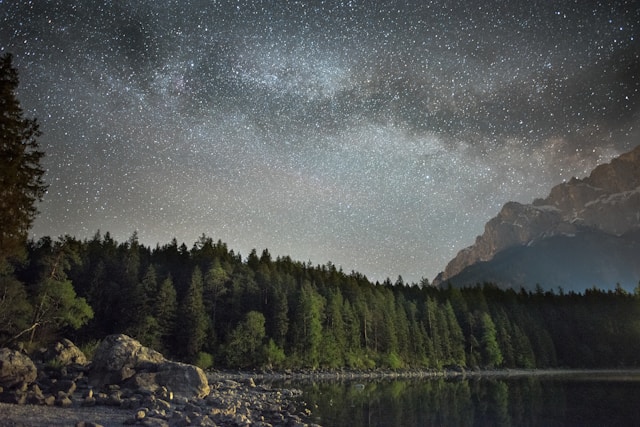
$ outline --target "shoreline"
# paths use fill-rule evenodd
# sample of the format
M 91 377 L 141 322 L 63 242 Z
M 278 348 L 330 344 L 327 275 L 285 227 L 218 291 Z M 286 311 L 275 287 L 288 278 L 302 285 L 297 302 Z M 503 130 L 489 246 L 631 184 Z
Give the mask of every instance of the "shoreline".
M 301 370 L 267 371 L 261 370 L 249 371 L 215 370 L 206 372 L 207 379 L 213 387 L 209 398 L 221 399 L 219 407 L 228 406 L 233 409 L 234 416 L 218 420 L 219 425 L 233 425 L 236 409 L 255 402 L 256 396 L 261 396 L 261 404 L 265 407 L 279 403 L 279 407 L 301 415 L 296 417 L 298 425 L 315 425 L 310 422 L 311 411 L 305 413 L 306 409 L 295 396 L 305 397 L 298 387 L 309 383 L 328 382 L 365 382 L 402 380 L 413 381 L 428 381 L 438 379 L 460 380 L 469 379 L 502 379 L 528 377 L 532 376 L 554 378 L 571 377 L 589 379 L 640 381 L 640 368 L 609 369 L 530 369 L 466 370 L 367 370 Z M 70 408 L 32 405 L 20 405 L 12 403 L 0 403 L 1 426 L 32 426 L 39 427 L 76 425 L 80 421 L 96 423 L 105 427 L 110 427 L 132 422 L 133 410 L 122 407 L 104 406 L 83 407 L 78 397 Z M 297 401 L 296 410 L 288 404 Z M 167 420 L 165 425 L 173 425 Z
M 392 370 L 385 369 L 365 370 L 331 369 L 314 370 L 310 369 L 274 371 L 256 370 L 218 370 L 206 371 L 207 378 L 216 381 L 227 379 L 241 381 L 251 379 L 255 381 L 297 382 L 316 381 L 383 380 L 405 379 L 410 380 L 426 380 L 442 378 L 448 379 L 485 378 L 511 378 L 531 376 L 540 377 L 595 376 L 607 377 L 612 376 L 619 377 L 627 375 L 640 378 L 640 367 L 634 368 L 627 367 L 623 368 L 596 368 L 592 369 L 578 368 L 515 369 L 502 369 L 458 370 L 446 369 L 442 370 L 420 369 Z

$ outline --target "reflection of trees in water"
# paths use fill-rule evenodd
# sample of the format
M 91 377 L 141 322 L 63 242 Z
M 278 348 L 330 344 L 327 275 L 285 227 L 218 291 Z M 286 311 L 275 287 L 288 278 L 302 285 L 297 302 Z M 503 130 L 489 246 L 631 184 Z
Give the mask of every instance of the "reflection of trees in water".
M 320 425 L 340 427 L 437 426 L 526 426 L 571 425 L 591 426 L 608 425 L 634 425 L 640 417 L 640 407 L 629 402 L 629 396 L 640 396 L 640 375 L 629 378 L 620 376 L 601 378 L 591 374 L 579 376 L 563 376 L 481 377 L 468 379 L 398 380 L 380 380 L 368 382 L 313 383 L 303 386 L 304 398 L 311 406 Z
M 488 380 L 438 379 L 423 381 L 413 381 L 409 380 L 389 381 L 383 380 L 361 384 L 337 383 L 316 383 L 305 389 L 305 400 L 312 405 L 316 405 L 315 414 L 322 417 L 317 421 L 323 425 L 356 427 L 391 426 L 470 426 L 487 425 L 498 426 L 521 425 L 537 425 L 536 420 L 543 411 L 543 393 L 539 381 L 534 378 L 524 378 L 516 381 L 495 379 Z M 557 402 L 562 401 L 554 393 L 553 398 Z

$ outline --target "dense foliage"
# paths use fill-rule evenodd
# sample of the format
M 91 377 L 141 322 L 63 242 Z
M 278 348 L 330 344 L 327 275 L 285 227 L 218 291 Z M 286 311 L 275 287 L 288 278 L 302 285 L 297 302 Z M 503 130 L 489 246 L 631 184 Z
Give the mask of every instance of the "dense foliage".
M 208 366 L 250 368 L 256 367 L 359 368 L 390 367 L 442 368 L 447 366 L 499 368 L 640 366 L 640 295 L 618 290 L 605 292 L 593 288 L 583 294 L 502 290 L 489 284 L 463 289 L 408 285 L 401 279 L 375 284 L 359 273 L 346 274 L 331 264 L 314 266 L 284 257 L 273 259 L 267 249 L 259 255 L 254 249 L 246 258 L 204 235 L 190 248 L 175 241 L 152 249 L 139 243 L 136 233 L 125 243 L 116 242 L 107 234 L 97 233 L 92 239 L 81 241 L 68 236 L 54 243 L 48 237 L 29 245 L 29 263 L 18 269 L 16 282 L 24 285 L 16 307 L 32 307 L 25 311 L 32 318 L 20 320 L 21 311 L 0 320 L 14 324 L 29 324 L 34 315 L 52 317 L 33 337 L 37 342 L 49 341 L 62 334 L 81 342 L 96 341 L 111 333 L 126 333 L 171 356 Z M 60 298 L 45 311 L 41 301 L 43 277 L 54 280 L 45 284 L 67 298 Z M 12 335 L 2 326 L 5 338 Z

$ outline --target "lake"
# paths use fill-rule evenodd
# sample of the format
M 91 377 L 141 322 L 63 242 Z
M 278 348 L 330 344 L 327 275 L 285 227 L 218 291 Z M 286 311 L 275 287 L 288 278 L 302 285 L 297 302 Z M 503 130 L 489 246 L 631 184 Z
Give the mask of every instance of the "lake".
M 361 380 L 292 384 L 304 391 L 304 399 L 313 412 L 313 421 L 327 427 L 443 426 L 623 426 L 640 425 L 640 372 L 608 372 L 599 371 L 548 375 L 499 375 L 411 380 Z

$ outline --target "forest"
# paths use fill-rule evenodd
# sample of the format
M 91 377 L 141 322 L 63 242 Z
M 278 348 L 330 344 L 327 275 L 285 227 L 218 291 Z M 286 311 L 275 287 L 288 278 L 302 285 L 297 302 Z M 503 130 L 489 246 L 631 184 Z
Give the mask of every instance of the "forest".
M 593 288 L 581 293 L 503 289 L 487 283 L 465 288 L 430 286 L 426 280 L 419 284 L 405 284 L 401 277 L 375 284 L 359 272 L 346 273 L 331 263 L 320 265 L 295 261 L 287 255 L 273 258 L 266 248 L 259 255 L 255 249 L 245 257 L 204 234 L 190 248 L 176 241 L 150 248 L 140 243 L 136 232 L 125 242 L 116 242 L 108 232 L 82 240 L 69 236 L 28 240 L 29 231 L 47 189 L 38 138 L 41 134 L 36 119 L 25 118 L 16 95 L 19 79 L 10 54 L 0 55 L 0 346 L 22 347 L 28 353 L 64 337 L 78 343 L 89 355 L 108 334 L 124 333 L 174 359 L 194 363 L 203 368 L 280 369 L 375 369 L 443 369 L 640 367 L 640 286 L 631 294 L 619 286 L 612 292 Z
M 123 244 L 98 232 L 90 239 L 80 240 L 68 236 L 53 240 L 47 237 L 28 243 L 27 261 L 14 266 L 15 273 L 1 275 L 4 296 L 0 301 L 0 344 L 19 340 L 34 348 L 65 336 L 89 349 L 110 333 L 125 333 L 168 356 L 207 368 L 276 369 L 336 369 L 411 368 L 430 369 L 555 368 L 637 367 L 640 363 L 640 287 L 632 294 L 619 287 L 614 291 L 603 291 L 593 288 L 583 293 L 503 289 L 487 283 L 463 289 L 404 283 L 400 276 L 396 282 L 373 283 L 357 272 L 346 273 L 332 264 L 316 265 L 292 260 L 289 256 L 273 258 L 265 248 L 259 255 L 255 249 L 245 258 L 204 234 L 190 248 L 174 240 L 163 246 L 147 247 L 139 242 L 136 232 Z

